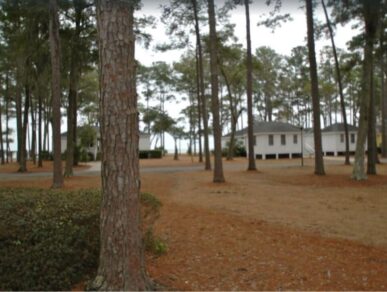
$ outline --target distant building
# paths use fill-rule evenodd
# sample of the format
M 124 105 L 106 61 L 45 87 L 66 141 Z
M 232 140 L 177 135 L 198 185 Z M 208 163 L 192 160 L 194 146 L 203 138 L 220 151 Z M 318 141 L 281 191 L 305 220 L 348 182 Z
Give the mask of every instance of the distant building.
M 259 159 L 277 158 L 286 158 L 301 157 L 301 129 L 291 124 L 282 122 L 254 122 L 254 156 Z M 247 128 L 245 128 L 235 133 L 235 137 L 236 141 L 240 141 L 245 147 L 248 152 L 248 147 Z M 226 147 L 230 140 L 231 134 L 229 134 L 222 137 L 222 148 Z
M 345 155 L 345 132 L 343 123 L 337 123 L 326 127 L 321 130 L 322 140 L 322 151 L 325 156 L 332 156 Z M 314 136 L 313 129 L 305 129 L 304 134 L 305 132 L 305 153 L 310 154 L 314 154 Z M 350 154 L 354 154 L 356 149 L 357 135 L 358 128 L 352 125 L 348 124 L 349 140 L 349 148 Z
M 94 160 L 97 158 L 97 155 L 100 151 L 100 131 L 98 127 L 93 127 L 96 133 L 96 138 L 94 142 L 90 144 L 88 148 L 86 149 L 89 154 L 91 154 Z M 139 150 L 150 150 L 150 135 L 146 133 L 140 132 L 139 143 Z M 67 147 L 67 132 L 65 132 L 61 134 L 61 150 L 63 154 L 66 151 Z M 83 128 L 81 126 L 78 130 L 78 131 Z

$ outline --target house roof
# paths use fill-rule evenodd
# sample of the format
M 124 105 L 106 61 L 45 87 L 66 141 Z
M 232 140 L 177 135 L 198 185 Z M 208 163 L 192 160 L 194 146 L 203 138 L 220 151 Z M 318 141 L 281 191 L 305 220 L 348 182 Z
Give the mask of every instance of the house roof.
M 336 123 L 322 129 L 322 132 L 343 132 L 345 131 L 343 123 Z M 357 131 L 358 129 L 358 128 L 352 125 L 348 124 L 348 131 Z
M 289 132 L 296 132 L 300 131 L 300 128 L 291 124 L 282 122 L 269 122 L 261 121 L 257 122 L 258 121 L 254 122 L 254 134 L 265 133 L 275 133 L 282 132 L 280 133 Z M 247 127 L 243 129 L 235 132 L 235 136 L 239 136 L 243 135 L 247 133 Z M 226 135 L 223 137 L 228 137 L 232 135 L 230 133 Z

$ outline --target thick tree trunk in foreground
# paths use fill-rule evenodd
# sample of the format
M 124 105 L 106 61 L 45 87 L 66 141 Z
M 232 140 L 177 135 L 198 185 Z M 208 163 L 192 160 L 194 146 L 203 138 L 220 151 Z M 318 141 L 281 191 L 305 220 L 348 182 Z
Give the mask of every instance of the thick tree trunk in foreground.
M 365 145 L 367 136 L 369 119 L 369 113 L 370 99 L 372 92 L 372 79 L 371 72 L 372 74 L 374 42 L 378 25 L 378 17 L 380 2 L 379 0 L 364 0 L 362 4 L 364 20 L 365 22 L 365 41 L 362 84 L 362 97 L 360 103 L 360 114 L 355 157 L 354 167 L 352 173 L 352 178 L 356 180 L 363 180 L 367 178 L 365 171 L 364 159 L 365 157 Z
M 308 51 L 310 67 L 311 87 L 313 110 L 314 141 L 315 145 L 315 174 L 320 175 L 325 175 L 322 148 L 321 132 L 320 117 L 320 102 L 319 97 L 318 82 L 317 67 L 315 53 L 314 32 L 313 13 L 312 0 L 307 0 L 306 3 L 307 25 L 308 43 Z
M 50 5 L 50 12 L 49 16 L 50 20 L 49 25 L 49 34 L 52 75 L 52 83 L 51 87 L 52 95 L 52 107 L 53 141 L 53 154 L 54 158 L 53 173 L 53 183 L 52 188 L 61 188 L 63 185 L 62 166 L 61 155 L 61 141 L 60 132 L 61 114 L 60 110 L 61 104 L 60 72 L 60 49 L 59 26 L 59 22 L 57 0 L 50 0 L 49 7 Z
M 140 228 L 140 206 L 139 195 L 140 185 L 139 162 L 139 134 L 134 51 L 133 14 L 135 1 L 120 1 L 98 0 L 97 5 L 97 16 L 100 63 L 100 93 L 102 166 L 102 200 L 100 220 L 101 240 L 100 256 L 98 274 L 92 285 L 91 289 L 108 290 L 146 290 L 151 289 L 145 270 L 142 236 Z
M 208 119 L 207 100 L 205 94 L 204 74 L 203 65 L 203 57 L 201 41 L 200 34 L 199 21 L 198 17 L 197 4 L 196 0 L 191 0 L 193 6 L 195 23 L 195 30 L 196 38 L 198 53 L 198 62 L 199 69 L 198 73 L 199 75 L 200 87 L 201 105 L 202 109 L 201 111 L 203 123 L 204 148 L 205 162 L 205 170 L 211 170 L 211 164 L 209 146 L 209 140 Z
M 249 4 L 249 0 L 244 0 L 245 8 L 246 24 L 247 46 L 247 100 L 248 122 L 248 170 L 256 170 L 256 167 L 254 151 L 254 120 L 253 113 L 252 90 L 252 63 L 251 46 L 250 27 Z
M 342 114 L 344 126 L 345 144 L 345 165 L 350 165 L 349 142 L 349 135 L 347 119 L 345 104 L 344 98 L 342 81 L 341 74 L 337 53 L 332 27 L 329 18 L 328 14 L 324 0 L 321 0 L 321 1 L 326 19 L 326 22 L 329 30 L 332 47 L 335 63 L 335 67 L 338 85 L 339 87 L 340 103 Z
M 213 182 L 217 183 L 221 183 L 225 182 L 223 171 L 222 159 L 221 146 L 221 130 L 219 112 L 219 100 L 218 75 L 219 77 L 217 59 L 218 61 L 217 42 L 216 24 L 215 15 L 214 0 L 208 0 L 208 10 L 210 33 L 210 60 L 211 82 L 211 92 L 213 120 L 214 142 L 214 173 Z

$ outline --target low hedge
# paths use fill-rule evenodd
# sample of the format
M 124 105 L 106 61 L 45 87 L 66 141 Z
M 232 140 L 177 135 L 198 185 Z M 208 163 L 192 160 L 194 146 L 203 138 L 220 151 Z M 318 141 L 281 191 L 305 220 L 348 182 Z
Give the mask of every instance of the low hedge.
M 94 276 L 98 265 L 99 245 L 99 209 L 101 198 L 100 191 L 94 190 L 70 191 L 41 190 L 33 189 L 0 189 L 0 290 L 70 290 L 73 285 L 78 283 L 88 277 Z M 142 199 L 142 207 L 143 221 L 149 226 L 143 226 L 145 231 L 151 230 L 154 220 L 148 218 L 152 217 L 157 218 L 160 202 L 150 194 L 143 194 Z
M 162 150 L 142 150 L 140 151 L 139 152 L 139 158 L 142 159 L 158 159 L 162 158 Z

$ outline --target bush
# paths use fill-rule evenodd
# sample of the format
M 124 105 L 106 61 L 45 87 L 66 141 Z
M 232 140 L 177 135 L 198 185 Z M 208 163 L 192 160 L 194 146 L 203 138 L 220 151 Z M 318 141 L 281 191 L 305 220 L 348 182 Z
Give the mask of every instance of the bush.
M 52 162 L 53 158 L 53 154 L 51 152 L 47 151 L 43 151 L 41 152 L 42 160 L 51 160 Z
M 234 147 L 233 156 L 236 157 L 246 157 L 247 155 L 246 149 L 240 141 L 236 141 L 236 143 Z M 223 157 L 227 157 L 228 154 L 229 142 L 227 144 L 227 148 L 223 148 L 222 151 L 222 155 Z
M 36 189 L 0 189 L 0 260 L 0 290 L 70 290 L 73 285 L 94 274 L 97 268 L 99 252 L 99 209 L 101 198 L 100 191 L 94 190 L 69 191 L 42 190 Z M 143 223 L 143 230 L 151 230 L 154 222 L 158 216 L 161 203 L 150 194 L 141 194 Z M 156 243 L 157 247 L 151 251 L 159 253 L 162 248 L 160 243 Z
M 100 194 L 96 191 L 62 192 L 55 191 L 26 189 L 20 190 L 2 189 L 0 193 L 1 204 L 0 209 L 0 290 L 55 290 L 70 289 L 72 284 L 80 281 L 86 273 L 97 267 L 99 243 L 99 214 Z
M 158 159 L 162 158 L 162 150 L 142 150 L 140 151 L 139 152 L 139 158 L 142 159 Z

